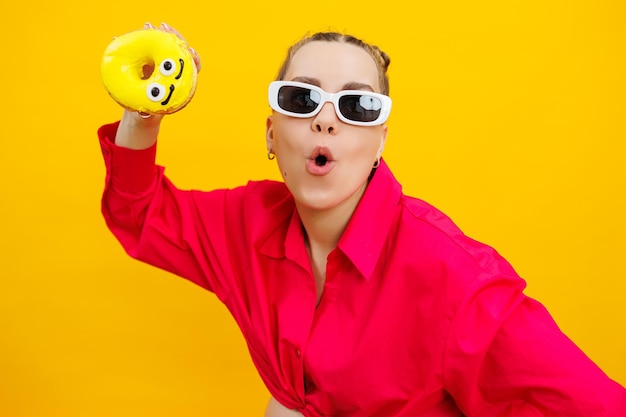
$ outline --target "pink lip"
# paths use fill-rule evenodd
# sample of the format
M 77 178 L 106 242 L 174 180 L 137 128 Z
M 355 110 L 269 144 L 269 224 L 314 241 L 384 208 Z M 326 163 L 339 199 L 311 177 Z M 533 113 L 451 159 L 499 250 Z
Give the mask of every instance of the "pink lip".
M 331 152 L 327 147 L 317 146 L 312 152 L 308 158 L 306 164 L 307 171 L 312 175 L 318 176 L 322 176 L 327 174 L 334 168 L 335 162 Z M 319 157 L 326 157 L 326 163 L 321 166 L 317 164 L 316 159 Z

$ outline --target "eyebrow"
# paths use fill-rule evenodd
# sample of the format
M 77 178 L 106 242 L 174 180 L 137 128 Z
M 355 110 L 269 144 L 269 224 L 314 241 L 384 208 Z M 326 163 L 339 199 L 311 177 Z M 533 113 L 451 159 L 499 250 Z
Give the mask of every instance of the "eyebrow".
M 342 90 L 364 90 L 374 92 L 374 89 L 369 85 L 364 83 L 356 82 L 349 82 L 343 85 Z M 319 79 L 303 76 L 299 76 L 292 79 L 292 81 L 302 82 L 309 84 L 314 85 L 321 88 L 321 83 Z

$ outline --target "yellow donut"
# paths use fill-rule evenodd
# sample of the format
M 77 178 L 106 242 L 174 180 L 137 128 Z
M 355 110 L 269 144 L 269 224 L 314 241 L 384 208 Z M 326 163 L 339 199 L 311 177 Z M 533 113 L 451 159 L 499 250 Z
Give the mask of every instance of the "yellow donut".
M 189 103 L 195 92 L 198 72 L 192 55 L 186 42 L 174 34 L 156 29 L 145 29 L 127 33 L 116 38 L 109 44 L 104 53 L 101 64 L 101 75 L 105 88 L 113 99 L 125 108 L 135 111 L 158 114 L 174 113 Z

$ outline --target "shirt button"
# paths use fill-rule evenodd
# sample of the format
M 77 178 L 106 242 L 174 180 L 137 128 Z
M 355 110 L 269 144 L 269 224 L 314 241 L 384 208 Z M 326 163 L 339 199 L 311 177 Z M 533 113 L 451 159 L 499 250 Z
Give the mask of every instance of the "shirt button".
M 296 356 L 299 360 L 301 357 L 301 352 L 300 350 L 296 350 Z

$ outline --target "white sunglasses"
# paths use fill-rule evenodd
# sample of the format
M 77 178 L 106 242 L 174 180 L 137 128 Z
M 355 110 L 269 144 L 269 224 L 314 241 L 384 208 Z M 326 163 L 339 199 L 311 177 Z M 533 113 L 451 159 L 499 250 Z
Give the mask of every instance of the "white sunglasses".
M 345 123 L 361 126 L 370 126 L 382 124 L 388 119 L 392 103 L 391 98 L 385 95 L 363 90 L 343 90 L 336 93 L 329 93 L 316 86 L 306 83 L 291 81 L 275 81 L 270 83 L 268 94 L 269 102 L 272 109 L 284 115 L 300 118 L 307 118 L 312 117 L 319 113 L 326 102 L 333 103 L 337 116 Z

